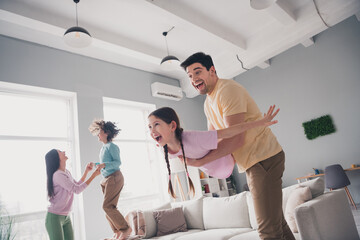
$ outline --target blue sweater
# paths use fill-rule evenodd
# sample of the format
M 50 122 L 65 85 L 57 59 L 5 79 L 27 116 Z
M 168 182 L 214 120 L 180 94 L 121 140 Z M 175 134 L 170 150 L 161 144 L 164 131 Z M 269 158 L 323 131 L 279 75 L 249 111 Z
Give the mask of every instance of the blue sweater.
M 105 168 L 101 169 L 101 172 L 104 177 L 106 177 L 110 175 L 116 171 L 120 169 L 121 162 L 120 157 L 120 150 L 118 146 L 111 142 L 108 142 L 102 146 L 100 153 L 100 163 L 105 163 Z

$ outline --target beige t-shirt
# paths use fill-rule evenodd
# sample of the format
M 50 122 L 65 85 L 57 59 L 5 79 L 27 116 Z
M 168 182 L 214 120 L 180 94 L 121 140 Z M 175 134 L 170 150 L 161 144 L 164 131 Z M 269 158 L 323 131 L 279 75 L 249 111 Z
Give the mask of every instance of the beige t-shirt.
M 233 80 L 219 79 L 213 91 L 210 95 L 207 95 L 204 105 L 204 109 L 208 122 L 216 129 L 222 129 L 227 127 L 225 123 L 225 117 L 228 116 L 240 113 L 245 113 L 245 122 L 256 120 L 262 118 L 262 114 L 255 102 L 243 86 Z M 282 149 L 275 136 L 272 132 L 269 127 L 256 127 L 245 132 L 245 138 L 244 145 L 232 153 L 238 165 L 239 172 L 243 172 L 255 164 L 261 161 L 273 156 L 281 151 Z

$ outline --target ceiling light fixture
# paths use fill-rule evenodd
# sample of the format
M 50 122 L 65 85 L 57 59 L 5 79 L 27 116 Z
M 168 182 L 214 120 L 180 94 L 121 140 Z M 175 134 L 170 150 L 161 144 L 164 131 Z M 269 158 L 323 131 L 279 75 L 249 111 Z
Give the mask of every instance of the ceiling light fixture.
M 66 44 L 72 47 L 79 48 L 81 48 L 86 47 L 90 45 L 92 41 L 92 38 L 90 34 L 87 30 L 83 28 L 78 26 L 78 21 L 77 4 L 78 4 L 80 0 L 73 0 L 76 4 L 76 26 L 69 28 L 64 34 L 64 40 Z
M 180 62 L 178 58 L 172 55 L 169 55 L 169 52 L 168 45 L 166 37 L 169 32 L 173 29 L 174 29 L 174 25 L 171 29 L 166 32 L 163 32 L 162 34 L 165 38 L 166 45 L 167 51 L 167 56 L 162 59 L 160 64 L 163 69 L 168 71 L 178 69 L 180 65 Z
M 250 5 L 253 9 L 260 10 L 265 9 L 269 7 L 278 0 L 250 0 Z

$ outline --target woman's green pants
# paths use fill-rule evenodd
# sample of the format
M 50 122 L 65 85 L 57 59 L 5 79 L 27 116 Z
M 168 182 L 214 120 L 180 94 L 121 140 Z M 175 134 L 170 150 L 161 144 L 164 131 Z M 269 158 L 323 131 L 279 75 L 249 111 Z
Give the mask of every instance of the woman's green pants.
M 50 238 L 50 240 L 72 240 L 74 239 L 74 235 L 71 221 L 70 216 L 67 216 L 59 215 L 48 212 L 46 216 L 45 225 Z

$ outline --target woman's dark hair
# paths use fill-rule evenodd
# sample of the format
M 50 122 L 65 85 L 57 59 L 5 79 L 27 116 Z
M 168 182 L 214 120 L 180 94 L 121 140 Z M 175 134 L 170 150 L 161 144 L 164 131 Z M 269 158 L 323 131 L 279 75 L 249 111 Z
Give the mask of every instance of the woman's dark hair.
M 53 197 L 54 193 L 53 178 L 54 173 L 59 169 L 60 163 L 60 158 L 57 150 L 55 149 L 51 149 L 45 156 L 46 167 L 47 177 L 47 188 L 48 196 L 49 198 Z
M 114 122 L 107 121 L 101 120 L 94 120 L 90 126 L 89 128 L 90 132 L 94 135 L 97 135 L 100 130 L 103 130 L 107 135 L 108 133 L 107 140 L 109 142 L 111 142 L 118 134 L 120 130 L 121 129 L 118 129 Z
M 195 63 L 199 63 L 202 64 L 209 72 L 209 69 L 213 66 L 214 66 L 211 56 L 206 54 L 202 52 L 198 52 L 188 57 L 185 61 L 181 63 L 181 66 L 186 72 L 186 68 L 191 65 Z
M 175 135 L 176 137 L 180 142 L 181 147 L 184 161 L 185 165 L 185 168 L 189 183 L 190 189 L 190 190 L 194 195 L 195 193 L 194 186 L 192 181 L 189 175 L 186 162 L 185 159 L 185 154 L 183 145 L 182 140 L 182 134 L 183 130 L 180 126 L 180 122 L 178 117 L 175 111 L 171 108 L 167 107 L 163 107 L 156 110 L 151 113 L 150 113 L 148 117 L 153 116 L 162 120 L 168 124 L 169 124 L 173 121 L 175 122 L 177 127 L 175 131 Z M 171 180 L 171 171 L 168 156 L 168 146 L 166 145 L 162 148 L 164 148 L 165 160 L 167 165 L 169 177 L 168 190 L 172 197 L 176 199 L 176 196 L 173 190 Z

